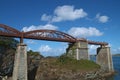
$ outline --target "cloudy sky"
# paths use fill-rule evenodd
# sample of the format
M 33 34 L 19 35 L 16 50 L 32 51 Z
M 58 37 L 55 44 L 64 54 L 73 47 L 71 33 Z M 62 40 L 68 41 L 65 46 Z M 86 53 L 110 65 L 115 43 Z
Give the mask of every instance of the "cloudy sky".
M 120 27 L 120 12 L 119 7 L 120 1 L 118 0 L 0 0 L 0 22 L 1 24 L 5 24 L 21 31 L 29 31 L 39 29 L 49 29 L 61 31 L 69 34 L 77 38 L 85 38 L 89 40 L 99 41 L 103 41 L 108 42 L 111 48 L 111 52 L 114 53 L 120 53 Z M 68 43 L 58 42 L 49 41 L 35 40 L 25 39 L 24 41 L 28 46 L 28 50 L 31 49 L 35 51 L 38 51 L 45 56 L 56 56 L 61 54 L 65 52 Z M 89 51 L 91 54 L 95 54 L 95 50 L 98 46 L 90 45 L 89 46 Z

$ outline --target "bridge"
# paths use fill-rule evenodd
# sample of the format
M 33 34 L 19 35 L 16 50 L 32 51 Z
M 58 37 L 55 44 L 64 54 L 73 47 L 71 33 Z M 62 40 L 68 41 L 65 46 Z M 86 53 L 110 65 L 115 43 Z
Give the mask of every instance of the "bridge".
M 73 36 L 70 35 L 62 32 L 61 31 L 51 30 L 46 29 L 36 30 L 25 32 L 22 31 L 22 32 L 11 27 L 3 24 L 0 24 L 0 36 L 12 37 L 16 38 L 20 38 L 20 43 L 17 48 L 17 53 L 15 59 L 14 69 L 13 74 L 13 80 L 27 80 L 27 57 L 26 52 L 27 54 L 26 46 L 27 45 L 23 44 L 23 40 L 24 38 L 27 39 L 45 40 L 50 41 L 67 42 L 69 43 L 69 46 L 66 51 L 68 54 L 68 56 L 72 56 L 71 55 L 78 60 L 83 59 L 89 59 L 88 50 L 88 44 L 96 45 L 100 45 L 101 46 L 97 48 L 97 63 L 101 65 L 104 68 L 110 71 L 111 70 L 113 70 L 112 58 L 111 57 L 110 48 L 108 47 L 108 43 L 106 42 L 99 42 L 97 41 L 87 40 L 83 38 L 78 39 L 73 37 Z M 106 58 L 107 55 L 107 60 Z M 73 52 L 75 53 L 72 53 Z
M 82 39 L 77 39 L 73 37 L 72 36 L 62 32 L 54 30 L 46 30 L 48 29 L 44 30 L 45 29 L 41 30 L 37 30 L 25 32 L 21 32 L 9 26 L 2 24 L 0 24 L 0 36 L 14 37 L 19 38 L 20 38 L 20 43 L 23 43 L 23 38 L 30 39 L 45 40 L 51 41 L 66 42 L 74 43 L 80 41 L 86 41 L 86 39 L 80 38 Z M 108 43 L 104 42 L 100 42 L 92 41 L 88 40 L 88 42 L 87 40 L 88 44 L 101 45 L 108 45 Z

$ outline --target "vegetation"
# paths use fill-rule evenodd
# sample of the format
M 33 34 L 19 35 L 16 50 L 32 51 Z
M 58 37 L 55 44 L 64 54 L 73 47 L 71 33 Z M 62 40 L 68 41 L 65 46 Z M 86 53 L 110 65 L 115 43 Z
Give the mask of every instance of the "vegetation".
M 16 49 L 16 47 L 19 42 L 13 38 L 9 37 L 4 37 L 0 36 L 0 47 L 1 47 L 7 48 Z
M 78 60 L 68 57 L 64 55 L 61 56 L 57 59 L 55 60 L 57 61 L 53 60 L 53 64 L 51 60 L 51 62 L 52 64 L 56 66 L 61 68 L 68 69 L 76 71 L 79 70 L 83 71 L 87 71 L 90 70 L 88 71 L 100 69 L 100 66 L 94 62 L 89 60 L 85 60 L 81 59 L 83 60 Z
M 47 57 L 40 60 L 39 68 L 38 66 L 36 77 L 37 75 L 36 79 L 37 78 L 36 80 L 79 80 L 77 79 L 81 80 L 85 80 L 85 76 L 87 73 L 91 73 L 92 72 L 93 74 L 100 69 L 100 66 L 93 62 L 94 61 L 84 60 L 78 60 L 65 56 L 67 55 L 63 55 L 58 58 L 52 57 Z
M 45 57 L 41 56 L 39 52 L 35 52 L 31 50 L 27 52 L 28 56 L 28 76 L 29 80 L 35 80 L 30 77 L 35 77 L 36 74 L 35 74 L 37 70 L 40 71 L 44 71 L 39 73 L 38 72 L 38 75 L 43 74 L 47 75 L 47 73 L 51 74 L 50 76 L 56 77 L 54 75 L 58 76 L 59 75 L 64 74 L 65 76 L 64 72 L 67 72 L 66 75 L 71 73 L 76 71 L 77 72 L 83 72 L 81 71 L 85 72 L 92 71 L 100 69 L 100 66 L 92 61 L 86 60 L 77 60 L 69 57 L 65 54 L 57 58 L 51 57 L 43 58 Z M 12 74 L 13 64 L 15 50 L 18 43 L 18 41 L 12 38 L 4 37 L 0 37 L 0 51 L 3 51 L 5 53 L 0 56 L 0 65 L 3 65 L 1 66 L 0 67 L 0 73 L 4 73 L 4 75 L 8 74 Z M 39 67 L 41 68 L 39 69 L 36 68 Z M 5 71 L 8 71 L 6 74 Z M 0 52 L 1 55 L 2 52 Z M 73 50 L 74 52 L 74 47 Z M 6 67 L 7 64 L 7 69 Z M 44 79 L 47 80 L 49 79 Z M 53 80 L 55 79 L 50 79 Z M 4 46 L 4 50 L 3 48 Z M 5 56 L 7 57 L 4 57 Z M 10 63 L 12 64 L 9 64 Z M 70 71 L 72 72 L 69 72 Z
M 0 36 L 0 75 L 5 75 L 12 76 L 13 65 L 14 61 L 14 56 L 17 44 L 18 44 L 18 41 L 13 38 L 9 37 L 4 37 Z
M 35 56 L 39 56 L 41 54 L 39 52 L 35 52 L 31 50 L 30 49 L 27 53 L 28 55 Z

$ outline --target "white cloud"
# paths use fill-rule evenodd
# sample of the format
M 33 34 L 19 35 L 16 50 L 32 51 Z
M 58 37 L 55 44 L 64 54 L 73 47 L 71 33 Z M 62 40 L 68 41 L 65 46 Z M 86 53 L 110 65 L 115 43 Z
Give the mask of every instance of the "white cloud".
M 28 44 L 35 44 L 37 43 L 33 40 L 29 40 L 25 42 Z
M 97 45 L 90 45 L 88 46 L 89 50 L 89 54 L 97 54 L 96 51 L 99 46 Z
M 109 42 L 108 47 L 112 47 L 112 43 L 111 45 Z
M 96 16 L 96 20 L 97 18 L 99 22 L 104 23 L 108 22 L 109 18 L 108 16 L 104 15 L 100 16 L 102 15 L 98 14 Z
M 89 49 L 95 50 L 95 49 L 99 47 L 96 45 L 89 45 L 89 47 L 88 45 Z
M 84 27 L 73 27 L 68 31 L 68 35 L 69 34 L 75 37 L 86 37 L 84 38 L 94 36 L 100 36 L 104 34 L 97 29 L 93 27 L 86 28 Z
M 69 20 L 74 20 L 88 16 L 87 15 L 87 14 L 82 8 L 80 9 L 75 9 L 74 6 L 66 5 L 62 6 L 58 6 L 54 11 L 54 15 L 52 16 L 44 14 L 42 15 L 41 20 L 46 21 L 57 22 Z
M 27 51 L 31 50 L 30 46 L 29 48 L 28 46 Z
M 112 54 L 120 53 L 120 47 L 117 48 L 112 50 Z
M 58 56 L 62 54 L 66 51 L 66 46 L 59 48 L 54 48 L 49 45 L 41 45 L 38 50 L 43 56 Z
M 41 45 L 39 49 L 39 51 L 44 52 L 48 52 L 52 50 L 49 46 L 50 45 Z
M 54 14 L 57 16 L 53 17 L 53 22 L 56 22 L 68 20 L 74 20 L 80 18 L 82 18 L 88 15 L 87 14 L 86 11 L 85 13 L 83 9 L 74 9 L 74 6 L 70 6 L 67 5 L 63 6 L 59 6 L 55 9 Z
M 22 31 L 26 32 L 29 31 L 42 29 L 50 29 L 54 30 L 58 29 L 58 27 L 51 24 L 47 24 L 45 25 L 40 25 L 36 26 L 34 25 L 27 27 L 23 27 Z
M 44 21 L 48 21 L 52 19 L 52 16 L 45 14 L 44 13 L 41 17 L 41 20 Z

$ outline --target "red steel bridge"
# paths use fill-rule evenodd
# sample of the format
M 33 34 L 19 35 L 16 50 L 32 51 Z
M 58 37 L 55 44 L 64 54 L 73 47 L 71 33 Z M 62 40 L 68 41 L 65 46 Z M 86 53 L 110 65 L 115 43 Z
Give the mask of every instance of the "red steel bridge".
M 24 38 L 29 39 L 45 40 L 51 41 L 66 42 L 74 43 L 80 41 L 86 41 L 89 43 L 87 44 L 101 45 L 104 46 L 109 44 L 105 42 L 100 42 L 87 40 L 82 38 L 80 39 L 75 38 L 72 36 L 62 32 L 54 30 L 50 30 L 46 29 L 36 30 L 25 32 L 21 32 L 9 26 L 2 24 L 0 24 L 0 36 L 1 36 L 11 37 L 20 38 L 20 43 L 23 43 L 23 40 Z

